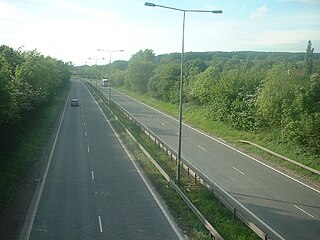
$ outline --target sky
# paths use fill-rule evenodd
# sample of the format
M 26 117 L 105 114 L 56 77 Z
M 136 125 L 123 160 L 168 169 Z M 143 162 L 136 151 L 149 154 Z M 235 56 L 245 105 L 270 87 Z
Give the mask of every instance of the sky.
M 15 49 L 21 49 L 26 51 L 35 49 L 43 55 L 53 57 L 66 62 L 72 61 L 75 65 L 94 64 L 109 64 L 111 51 L 111 61 L 120 60 L 129 60 L 131 56 L 140 50 L 152 49 L 156 55 L 175 52 L 181 52 L 182 40 L 183 12 L 157 7 L 149 7 L 144 5 L 145 1 L 136 0 L 0 0 L 0 45 L 7 45 Z M 307 41 L 311 40 L 315 52 L 320 52 L 320 0 L 147 0 L 155 4 L 187 10 L 223 10 L 221 14 L 186 12 L 185 25 L 185 52 L 220 51 L 278 51 L 305 52 Z M 96 51 L 102 49 L 107 51 Z

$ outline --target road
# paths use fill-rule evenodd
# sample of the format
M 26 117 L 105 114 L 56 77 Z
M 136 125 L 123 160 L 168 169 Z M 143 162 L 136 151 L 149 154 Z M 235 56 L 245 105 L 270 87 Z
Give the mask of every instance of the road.
M 34 222 L 29 223 L 31 231 L 29 240 L 83 239 L 87 240 L 118 239 L 182 239 L 179 231 L 161 203 L 154 193 L 145 182 L 129 156 L 101 112 L 84 84 L 80 81 L 72 80 L 72 84 L 70 98 L 77 97 L 80 103 L 80 107 L 71 107 L 68 103 L 63 119 L 52 157 L 50 167 L 44 185 L 39 204 L 36 208 Z
M 320 239 L 320 190 L 299 181 L 261 162 L 242 153 L 223 142 L 215 139 L 194 129 L 184 125 L 182 132 L 182 157 L 196 166 L 203 173 L 218 184 L 279 234 L 286 239 L 309 240 Z M 160 112 L 117 91 L 112 91 L 112 99 L 120 105 L 147 127 L 155 134 L 174 149 L 177 149 L 178 139 L 178 122 L 174 119 Z M 109 95 L 109 88 L 98 87 L 105 95 Z

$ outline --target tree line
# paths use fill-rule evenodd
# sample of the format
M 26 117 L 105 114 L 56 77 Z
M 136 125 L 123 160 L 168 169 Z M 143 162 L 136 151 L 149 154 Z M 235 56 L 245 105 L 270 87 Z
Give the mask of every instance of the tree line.
M 0 48 L 0 129 L 4 128 L 7 124 L 11 124 L 19 120 L 24 114 L 40 107 L 45 103 L 47 103 L 56 93 L 59 87 L 69 80 L 71 76 L 70 66 L 66 63 L 48 56 L 46 57 L 35 50 L 31 51 L 22 51 L 21 49 L 15 50 L 7 45 L 1 45 Z
M 305 52 L 299 53 L 234 52 L 230 53 L 219 52 L 211 53 L 187 53 L 184 66 L 184 102 L 205 108 L 209 119 L 223 121 L 236 129 L 253 132 L 273 131 L 280 141 L 296 143 L 315 154 L 320 154 L 320 54 L 315 54 L 310 40 Z M 74 73 L 83 76 L 87 75 L 98 79 L 102 76 L 108 76 L 113 84 L 117 86 L 124 86 L 133 91 L 149 95 L 162 101 L 179 104 L 180 54 L 176 53 L 156 56 L 152 50 L 146 49 L 140 51 L 133 55 L 128 62 L 119 61 L 103 66 L 82 66 L 74 69 Z

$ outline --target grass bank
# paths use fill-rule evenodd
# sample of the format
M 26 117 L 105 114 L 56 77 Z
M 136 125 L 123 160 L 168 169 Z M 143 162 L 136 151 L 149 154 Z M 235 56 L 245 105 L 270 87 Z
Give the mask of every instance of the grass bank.
M 0 213 L 4 211 L 15 197 L 17 189 L 26 175 L 28 171 L 36 161 L 38 161 L 43 152 L 43 150 L 48 143 L 51 134 L 54 130 L 56 121 L 63 107 L 70 89 L 70 83 L 66 83 L 60 90 L 54 98 L 47 104 L 38 109 L 26 114 L 17 122 L 4 129 L 0 129 L 0 136 L 1 134 L 0 145 L 1 152 L 0 159 Z
M 114 108 L 112 109 L 119 120 L 115 119 L 110 113 L 104 103 L 100 101 L 100 97 L 104 102 L 108 102 L 101 93 L 97 92 L 93 94 L 110 121 L 129 150 L 134 156 L 137 161 L 166 203 L 171 213 L 175 218 L 183 232 L 188 235 L 190 239 L 201 240 L 212 239 L 207 230 L 198 219 L 190 210 L 177 193 L 171 188 L 163 177 L 132 139 L 128 135 L 120 122 L 127 128 L 152 156 L 173 180 L 174 179 L 176 166 L 174 162 L 165 154 L 143 133 L 124 116 L 121 112 Z M 211 192 L 195 181 L 192 177 L 188 176 L 186 171 L 182 171 L 180 187 L 193 203 L 221 235 L 226 239 L 245 239 L 252 240 L 260 238 L 238 219 L 233 217 L 233 214 L 213 196 Z M 94 92 L 94 88 L 89 86 L 90 90 Z
M 300 146 L 289 143 L 282 143 L 275 131 L 266 131 L 258 133 L 253 133 L 237 130 L 220 121 L 215 121 L 207 117 L 206 108 L 187 103 L 183 107 L 183 121 L 189 125 L 194 127 L 214 137 L 222 139 L 239 149 L 263 161 L 267 161 L 280 168 L 303 177 L 317 184 L 320 184 L 320 176 L 278 158 L 255 147 L 245 144 L 239 142 L 239 140 L 246 140 L 255 143 L 310 167 L 320 171 L 320 156 L 311 154 L 303 150 Z M 163 102 L 151 97 L 133 92 L 123 87 L 118 89 L 119 90 L 151 106 L 176 118 L 178 118 L 178 106 L 174 104 Z

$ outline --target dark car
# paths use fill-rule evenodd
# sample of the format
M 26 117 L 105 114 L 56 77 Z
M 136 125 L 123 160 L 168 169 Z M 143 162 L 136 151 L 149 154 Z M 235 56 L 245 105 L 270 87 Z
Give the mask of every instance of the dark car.
M 79 106 L 79 100 L 77 98 L 73 98 L 72 100 L 71 98 L 71 106 Z

